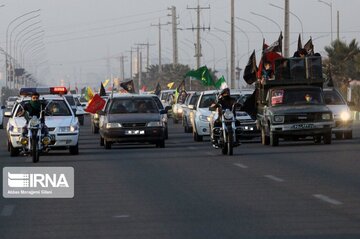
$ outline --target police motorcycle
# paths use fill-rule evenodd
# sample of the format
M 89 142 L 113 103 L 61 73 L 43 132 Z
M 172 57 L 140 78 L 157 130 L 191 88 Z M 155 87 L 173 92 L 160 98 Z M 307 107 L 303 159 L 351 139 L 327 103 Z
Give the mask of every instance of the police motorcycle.
M 221 104 L 217 103 L 215 107 L 209 107 L 209 111 L 214 111 L 217 107 L 219 114 L 221 111 L 221 117 L 218 117 L 218 119 L 221 119 L 221 125 L 219 124 L 216 125 L 216 120 L 214 116 L 210 128 L 211 135 L 213 146 L 216 148 L 221 148 L 223 155 L 233 155 L 233 148 L 241 145 L 240 140 L 241 129 L 240 126 L 240 121 L 236 120 L 236 112 L 242 105 L 238 103 L 234 103 L 231 110 L 229 109 L 222 109 Z
M 21 138 L 20 142 L 23 147 L 23 154 L 27 155 L 31 154 L 33 163 L 37 163 L 39 160 L 40 154 L 48 150 L 47 146 L 51 143 L 51 139 L 49 135 L 45 135 L 46 130 L 45 119 L 45 113 L 47 109 L 51 102 L 50 100 L 44 108 L 41 103 L 41 110 L 40 117 L 33 116 L 28 120 L 27 127 L 27 135 Z

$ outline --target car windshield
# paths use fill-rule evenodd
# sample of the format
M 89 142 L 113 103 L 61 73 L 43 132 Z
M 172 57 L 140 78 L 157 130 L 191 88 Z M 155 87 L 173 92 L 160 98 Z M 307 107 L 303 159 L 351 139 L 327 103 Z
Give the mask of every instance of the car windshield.
M 64 97 L 66 98 L 66 99 L 70 106 L 76 106 L 76 103 L 73 96 L 69 95 Z
M 196 94 L 192 96 L 190 100 L 189 105 L 195 105 L 199 97 L 199 95 L 196 95 Z
M 324 99 L 326 104 L 329 105 L 342 105 L 346 104 L 342 97 L 341 96 L 337 91 L 324 91 Z
M 42 101 L 43 105 L 46 106 L 45 113 L 46 116 L 70 116 L 72 115 L 71 111 L 64 100 L 49 100 L 51 101 L 44 100 L 46 101 Z M 23 101 L 17 109 L 15 115 L 19 117 L 23 116 L 23 113 L 22 113 L 24 105 L 30 101 Z
M 323 104 L 323 100 L 320 89 L 276 89 L 271 91 L 269 96 L 270 98 L 270 102 L 272 106 L 285 105 L 298 105 L 319 104 Z
M 199 107 L 200 108 L 209 108 L 207 107 L 211 106 L 211 104 L 215 103 L 216 99 L 216 97 L 215 93 L 213 94 L 203 95 L 200 102 Z
M 13 102 L 17 100 L 19 98 L 15 97 L 9 97 L 8 100 L 9 102 Z
M 158 107 L 157 106 L 155 102 L 152 98 L 143 98 L 135 99 L 131 98 L 129 99 L 116 99 L 111 103 L 109 111 L 110 114 L 134 113 L 159 113 Z

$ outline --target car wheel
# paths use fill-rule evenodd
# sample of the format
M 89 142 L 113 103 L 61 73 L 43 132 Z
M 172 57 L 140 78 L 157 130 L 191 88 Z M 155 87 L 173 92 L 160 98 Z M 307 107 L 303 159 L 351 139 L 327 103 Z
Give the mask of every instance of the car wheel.
M 203 141 L 203 136 L 201 136 L 196 132 L 194 130 L 193 135 L 194 141 L 199 142 Z
M 335 138 L 339 140 L 339 139 L 343 139 L 343 133 L 342 132 L 340 133 L 335 133 Z
M 69 151 L 71 155 L 78 155 L 79 153 L 79 147 L 77 143 L 75 146 L 71 146 L 69 147 Z
M 104 140 L 104 145 L 105 149 L 111 149 L 111 141 Z
M 3 129 L 3 124 L 0 124 L 0 129 Z
M 104 137 L 103 139 L 100 135 L 100 146 L 104 146 Z
M 330 133 L 324 134 L 323 137 L 324 144 L 331 144 L 332 140 L 332 136 L 331 131 Z
M 99 133 L 99 128 L 97 127 L 93 124 L 92 123 L 91 130 L 92 128 L 92 133 L 95 134 Z
M 321 136 L 317 135 L 315 136 L 314 137 L 314 143 L 316 144 L 320 144 L 321 142 Z
M 161 148 L 165 148 L 165 140 L 160 140 L 160 141 L 156 143 L 156 147 Z
M 11 143 L 9 141 L 10 147 L 10 155 L 11 157 L 15 157 L 19 155 L 19 150 L 18 149 L 13 147 Z
M 279 144 L 279 139 L 278 135 L 276 135 L 272 132 L 270 132 L 270 145 L 273 146 L 278 146 Z
M 348 131 L 350 132 L 345 132 L 344 134 L 344 138 L 347 139 L 352 139 L 353 138 L 352 131 Z

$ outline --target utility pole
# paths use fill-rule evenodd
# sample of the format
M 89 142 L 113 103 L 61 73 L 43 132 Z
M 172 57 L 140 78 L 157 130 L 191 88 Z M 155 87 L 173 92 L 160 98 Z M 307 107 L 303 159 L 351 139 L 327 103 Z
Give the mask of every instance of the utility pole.
M 339 11 L 337 11 L 337 40 L 339 41 L 340 40 L 339 33 Z
M 196 10 L 197 14 L 197 27 L 187 28 L 193 30 L 197 30 L 197 42 L 195 45 L 195 56 L 197 60 L 196 63 L 196 67 L 199 68 L 201 64 L 200 60 L 202 55 L 201 52 L 201 46 L 200 39 L 201 41 L 200 35 L 200 31 L 201 29 L 205 31 L 206 30 L 210 30 L 210 27 L 204 28 L 206 27 L 200 27 L 200 13 L 202 9 L 210 9 L 210 6 L 206 7 L 200 7 L 199 0 L 198 0 L 198 4 L 196 8 L 191 8 L 187 7 L 187 9 L 192 9 Z
M 290 37 L 290 32 L 289 28 L 290 24 L 290 20 L 289 13 L 290 15 L 289 4 L 289 0 L 285 0 L 285 4 L 284 11 L 285 11 L 284 18 L 284 55 L 285 57 L 289 57 L 289 53 Z
M 230 61 L 231 81 L 230 88 L 235 89 L 236 82 L 235 69 L 235 33 L 234 26 L 235 28 L 234 16 L 235 18 L 234 9 L 235 9 L 234 4 L 234 0 L 231 0 L 231 53 L 230 57 L 231 57 Z
M 171 16 L 172 18 L 172 24 L 173 46 L 173 67 L 178 64 L 178 55 L 177 30 L 177 24 L 178 26 L 177 19 L 178 18 L 176 15 L 176 7 L 174 6 L 170 7 L 172 8 L 168 8 L 168 10 L 171 10 L 171 14 L 167 16 Z
M 133 51 L 134 53 L 133 49 L 135 48 L 131 47 L 130 50 L 131 51 L 127 51 L 130 53 L 130 80 L 134 79 L 133 78 Z
M 160 20 L 159 18 L 159 23 L 157 24 L 151 24 L 151 26 L 157 26 L 159 29 L 159 72 L 160 74 L 162 70 L 161 59 L 161 26 L 168 25 L 169 23 L 170 22 L 162 24 L 160 21 Z
M 125 70 L 124 66 L 125 58 L 127 58 L 123 55 L 121 55 L 120 58 L 120 75 L 121 81 L 124 81 L 125 79 Z
M 150 46 L 154 46 L 156 44 L 149 44 L 149 42 L 145 43 L 138 43 L 134 45 L 141 46 L 146 46 L 147 53 L 146 64 L 146 72 L 148 72 L 149 64 L 149 50 Z

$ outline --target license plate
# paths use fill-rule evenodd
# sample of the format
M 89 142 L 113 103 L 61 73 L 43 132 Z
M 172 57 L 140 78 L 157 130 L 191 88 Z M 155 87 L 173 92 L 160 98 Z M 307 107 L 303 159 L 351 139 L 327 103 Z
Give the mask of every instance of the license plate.
M 305 129 L 314 128 L 314 125 L 312 124 L 295 124 L 297 125 L 293 125 L 292 128 L 297 129 Z
M 126 130 L 125 133 L 127 135 L 144 135 L 145 133 L 145 131 L 143 130 Z

